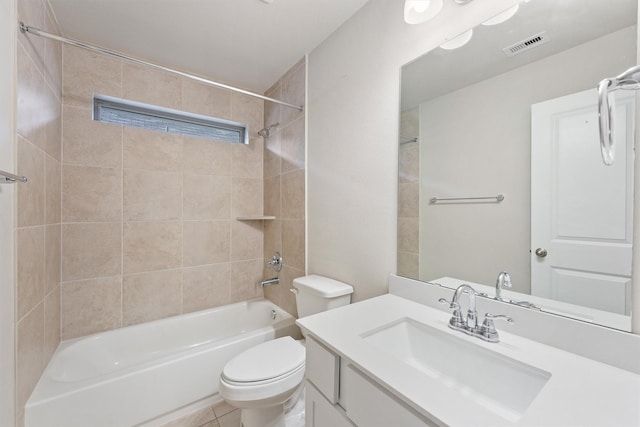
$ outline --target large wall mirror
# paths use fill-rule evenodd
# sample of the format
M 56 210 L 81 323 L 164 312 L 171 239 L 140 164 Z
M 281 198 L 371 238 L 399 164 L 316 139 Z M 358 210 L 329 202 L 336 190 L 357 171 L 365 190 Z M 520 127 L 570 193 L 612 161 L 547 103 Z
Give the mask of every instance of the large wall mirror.
M 403 67 L 399 148 L 398 275 L 454 287 L 462 282 L 488 286 L 479 288 L 493 298 L 498 273 L 508 271 L 513 287 L 504 292 L 504 300 L 630 331 L 631 293 L 631 265 L 635 91 L 617 91 L 615 111 L 616 164 L 606 167 L 601 160 L 598 140 L 596 84 L 604 78 L 616 76 L 637 63 L 637 0 L 533 0 L 520 3 L 515 15 L 500 24 L 477 26 L 469 42 L 456 49 L 437 48 Z

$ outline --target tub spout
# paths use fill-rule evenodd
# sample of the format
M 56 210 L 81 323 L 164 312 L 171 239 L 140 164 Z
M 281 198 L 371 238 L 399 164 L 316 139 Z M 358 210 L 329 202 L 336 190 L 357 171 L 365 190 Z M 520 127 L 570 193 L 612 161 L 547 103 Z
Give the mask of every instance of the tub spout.
M 279 279 L 278 277 L 274 277 L 260 282 L 260 286 L 263 287 L 276 284 L 279 284 Z

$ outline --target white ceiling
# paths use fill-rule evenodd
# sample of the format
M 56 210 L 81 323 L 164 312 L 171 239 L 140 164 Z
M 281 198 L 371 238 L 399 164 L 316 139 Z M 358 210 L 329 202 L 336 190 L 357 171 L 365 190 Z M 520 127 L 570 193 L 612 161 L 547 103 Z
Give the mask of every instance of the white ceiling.
M 535 0 L 521 3 L 520 8 L 515 16 L 505 23 L 494 26 L 479 26 L 474 29 L 474 35 L 469 43 L 456 50 L 447 50 L 436 48 L 404 67 L 402 73 L 402 109 L 408 109 L 425 101 L 486 79 L 493 76 L 522 66 L 618 30 L 635 24 L 637 15 L 637 0 Z M 501 49 L 545 31 L 550 42 L 509 58 Z M 566 70 L 566 72 L 580 72 L 580 70 Z
M 261 93 L 265 91 L 306 53 L 310 52 L 365 4 L 367 0 L 275 0 L 270 4 L 259 0 L 50 0 L 63 35 L 163 65 L 182 69 Z

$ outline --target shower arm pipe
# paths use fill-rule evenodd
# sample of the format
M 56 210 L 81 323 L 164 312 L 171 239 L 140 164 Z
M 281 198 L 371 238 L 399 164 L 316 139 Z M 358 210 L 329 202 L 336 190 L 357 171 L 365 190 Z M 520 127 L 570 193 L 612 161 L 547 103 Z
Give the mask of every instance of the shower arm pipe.
M 25 25 L 21 20 L 18 27 L 22 33 L 28 33 L 78 47 L 84 49 L 131 62 L 184 77 L 209 85 L 225 89 L 257 98 L 301 111 L 303 111 L 303 106 L 295 105 L 235 87 L 196 76 L 192 74 L 142 60 L 114 51 L 104 48 L 88 44 L 74 39 L 59 36 L 44 31 L 38 28 Z

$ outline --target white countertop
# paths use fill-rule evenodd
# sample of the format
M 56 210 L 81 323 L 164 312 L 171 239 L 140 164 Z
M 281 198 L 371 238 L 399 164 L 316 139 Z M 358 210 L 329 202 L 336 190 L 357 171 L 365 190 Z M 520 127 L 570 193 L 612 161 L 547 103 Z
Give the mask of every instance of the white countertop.
M 534 426 L 640 426 L 640 375 L 617 368 L 508 333 L 504 324 L 497 322 L 501 343 L 488 343 L 448 328 L 448 314 L 403 298 L 388 294 L 304 318 L 297 322 L 303 329 L 366 373 L 390 392 L 424 415 L 452 426 L 488 426 L 511 425 Z M 457 392 L 364 340 L 361 335 L 404 318 L 408 318 L 454 335 L 464 340 L 551 373 L 551 377 L 517 423 L 512 423 L 473 401 L 465 399 Z

